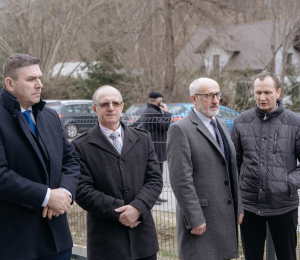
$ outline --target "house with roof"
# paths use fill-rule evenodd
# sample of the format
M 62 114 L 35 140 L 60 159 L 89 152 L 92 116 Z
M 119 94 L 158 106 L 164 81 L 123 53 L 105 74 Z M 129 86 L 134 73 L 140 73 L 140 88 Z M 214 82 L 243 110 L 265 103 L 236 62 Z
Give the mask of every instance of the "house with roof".
M 283 62 L 288 66 L 299 66 L 300 56 L 299 54 L 300 50 L 296 45 L 294 29 L 288 22 L 282 21 L 271 24 L 273 22 L 265 21 L 252 23 L 228 25 L 209 27 L 203 27 L 199 28 L 189 41 L 179 53 L 176 58 L 176 67 L 177 71 L 190 70 L 209 73 L 215 72 L 219 74 L 228 71 L 237 71 L 250 70 L 256 73 L 266 70 L 271 71 L 271 66 L 275 66 L 275 73 L 280 76 Z M 275 62 L 272 62 L 274 56 L 272 50 L 271 46 L 274 46 L 275 58 Z M 283 61 L 282 55 L 285 50 L 285 60 Z

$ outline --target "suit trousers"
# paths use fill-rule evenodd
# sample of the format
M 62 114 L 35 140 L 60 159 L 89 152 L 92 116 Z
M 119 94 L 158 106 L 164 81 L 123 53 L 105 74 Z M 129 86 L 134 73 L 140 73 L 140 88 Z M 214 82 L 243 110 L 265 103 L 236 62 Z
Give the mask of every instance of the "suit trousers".
M 287 213 L 282 215 L 265 217 L 259 216 L 255 214 L 245 210 L 244 217 L 242 224 L 240 225 L 241 235 L 245 258 L 247 260 L 263 260 L 264 251 L 267 229 L 267 223 L 268 223 L 272 237 L 276 253 L 277 260 L 296 260 L 297 232 L 298 212 L 298 208 Z
M 157 260 L 157 254 L 155 254 L 149 257 L 137 259 L 138 260 Z
M 72 249 L 68 249 L 68 250 L 63 251 L 56 255 L 44 257 L 38 258 L 33 260 L 70 260 L 71 258 L 72 253 Z

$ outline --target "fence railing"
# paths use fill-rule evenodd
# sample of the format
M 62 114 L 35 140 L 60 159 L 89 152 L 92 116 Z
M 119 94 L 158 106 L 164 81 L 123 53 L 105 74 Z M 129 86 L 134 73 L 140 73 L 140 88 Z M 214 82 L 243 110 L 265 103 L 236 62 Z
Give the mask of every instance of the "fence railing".
M 169 180 L 169 175 L 167 163 L 166 161 L 160 161 L 163 166 L 163 181 L 164 183 L 161 197 L 167 201 L 153 207 L 152 212 L 156 227 L 160 250 L 158 255 L 159 259 L 178 259 L 177 250 L 176 218 L 175 213 L 176 201 Z M 68 212 L 68 219 L 74 243 L 78 248 L 85 247 L 87 242 L 86 233 L 86 212 L 75 203 Z M 142 117 L 142 113 L 136 113 L 132 114 L 122 114 L 122 122 L 129 126 L 136 127 L 140 127 L 144 124 L 151 124 L 154 128 L 158 117 L 152 117 L 145 121 Z M 78 119 L 68 119 L 71 125 L 76 127 L 77 133 L 79 135 L 82 128 L 85 132 L 96 124 L 97 120 L 93 119 L 93 121 L 90 119 L 85 120 L 83 114 L 82 117 Z M 236 111 L 223 109 L 218 115 L 225 120 L 230 130 L 234 119 L 238 114 Z M 268 239 L 266 251 L 266 259 L 271 260 L 275 259 L 275 253 L 271 241 L 270 233 L 268 233 Z M 169 121 L 169 124 L 166 120 L 165 125 L 172 124 L 188 114 L 188 111 L 184 111 L 179 113 L 175 111 Z M 153 141 L 160 146 L 161 152 L 163 151 L 165 144 L 165 140 Z M 244 259 L 242 246 L 240 241 L 239 250 L 240 248 L 240 260 Z M 83 256 L 79 253 L 74 252 L 74 259 L 82 259 Z M 68 130 L 72 129 L 66 123 L 66 116 L 63 122 L 63 126 Z M 300 247 L 298 243 L 297 251 L 298 259 L 300 259 Z M 300 112 L 300 109 L 295 109 L 296 114 Z M 298 238 L 299 236 L 299 227 L 298 225 Z

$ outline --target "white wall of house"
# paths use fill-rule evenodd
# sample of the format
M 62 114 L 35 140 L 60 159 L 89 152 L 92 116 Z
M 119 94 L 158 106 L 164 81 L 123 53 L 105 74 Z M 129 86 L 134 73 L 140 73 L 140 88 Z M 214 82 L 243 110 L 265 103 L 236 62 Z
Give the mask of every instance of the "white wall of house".
M 283 51 L 283 47 L 281 47 L 278 51 L 275 57 L 275 71 L 276 75 L 280 76 L 281 75 L 282 67 L 283 57 L 282 53 Z M 299 53 L 295 50 L 293 46 L 289 46 L 288 50 L 287 48 L 287 53 L 292 53 L 292 65 L 296 67 L 297 69 L 300 65 L 300 58 Z
M 223 49 L 217 42 L 213 41 L 212 40 L 206 49 L 204 55 L 203 53 L 204 58 L 205 66 L 207 73 L 209 73 L 213 71 L 213 56 L 215 55 L 219 55 L 220 70 L 219 72 L 220 74 L 223 68 L 227 63 L 233 54 L 233 52 L 229 52 Z

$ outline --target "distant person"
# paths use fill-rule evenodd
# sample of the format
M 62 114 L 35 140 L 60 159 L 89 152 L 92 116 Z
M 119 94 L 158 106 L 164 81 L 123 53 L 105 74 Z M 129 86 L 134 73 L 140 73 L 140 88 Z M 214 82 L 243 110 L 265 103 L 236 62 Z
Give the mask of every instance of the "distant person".
M 43 86 L 41 82 L 42 73 L 39 66 L 40 60 L 25 54 L 13 54 L 5 62 L 3 68 L 3 87 L 0 99 L 0 227 L 0 259 L 7 260 L 27 260 L 31 259 L 46 260 L 63 260 L 70 259 L 73 245 L 66 214 L 74 198 L 80 172 L 79 160 L 72 145 L 67 139 L 59 118 L 55 111 L 45 106 L 45 102 L 40 97 Z
M 163 95 L 159 92 L 154 91 L 149 94 L 149 101 L 145 110 L 142 116 L 142 128 L 150 132 L 155 149 L 158 159 L 160 166 L 161 174 L 163 174 L 163 162 L 167 160 L 166 152 L 166 148 L 167 132 L 169 128 L 171 119 L 171 113 L 168 112 L 168 108 L 166 104 L 162 103 Z M 167 202 L 167 199 L 162 199 L 164 198 L 159 197 L 156 204 L 160 205 L 162 201 L 163 202 Z
M 116 88 L 109 86 L 102 86 L 96 90 L 93 96 L 93 111 L 98 117 L 99 123 L 93 129 L 72 140 L 81 162 L 81 175 L 77 191 L 76 202 L 87 212 L 87 256 L 89 260 L 131 260 L 135 259 L 150 260 L 157 259 L 156 255 L 159 249 L 155 226 L 151 211 L 162 189 L 162 178 L 150 134 L 142 129 L 128 127 L 119 120 L 123 107 L 122 95 Z
M 170 180 L 174 194 L 177 200 L 176 212 L 179 258 L 183 260 L 220 260 L 238 258 L 239 254 L 238 226 L 243 220 L 243 209 L 239 192 L 238 179 L 235 157 L 235 149 L 230 137 L 229 129 L 225 121 L 217 117 L 221 97 L 220 88 L 217 82 L 208 78 L 198 78 L 190 86 L 190 96 L 194 106 L 187 116 L 172 125 L 168 131 L 167 152 Z
M 263 260 L 266 235 L 266 226 L 268 222 L 278 260 L 296 260 L 298 210 L 299 200 L 297 191 L 300 187 L 300 167 L 297 162 L 300 158 L 300 116 L 284 107 L 279 99 L 281 91 L 278 78 L 270 72 L 263 72 L 255 77 L 253 83 L 256 107 L 240 114 L 234 121 L 231 133 L 232 139 L 235 145 L 237 164 L 240 175 L 241 194 L 245 211 L 245 215 L 241 230 L 241 236 L 246 260 Z

